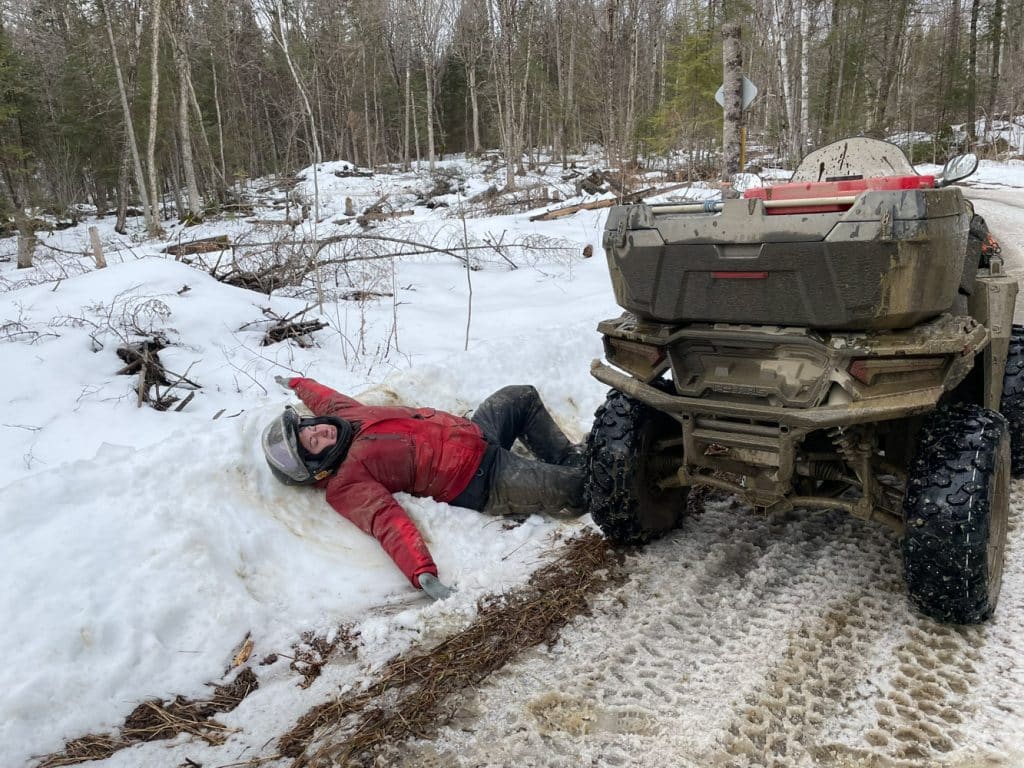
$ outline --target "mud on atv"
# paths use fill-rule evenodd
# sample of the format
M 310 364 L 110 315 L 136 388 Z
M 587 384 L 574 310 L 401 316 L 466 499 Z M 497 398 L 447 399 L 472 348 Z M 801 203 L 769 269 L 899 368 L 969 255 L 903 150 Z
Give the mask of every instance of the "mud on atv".
M 595 359 L 591 374 L 612 388 L 588 437 L 590 513 L 608 538 L 621 543 L 643 543 L 678 526 L 691 487 L 723 488 L 761 511 L 836 510 L 887 524 L 901 536 L 907 592 L 925 614 L 941 621 L 972 624 L 990 617 L 998 600 L 1007 530 L 1010 476 L 1024 471 L 1024 328 L 1011 325 L 1018 283 L 1005 274 L 994 242 L 969 242 L 971 232 L 984 226 L 954 183 L 972 174 L 978 163 L 972 154 L 952 159 L 939 178 L 918 175 L 897 146 L 861 137 L 835 143 L 808 155 L 787 184 L 748 190 L 743 197 L 710 203 L 620 206 L 610 210 L 603 241 L 621 316 L 601 323 L 606 363 Z

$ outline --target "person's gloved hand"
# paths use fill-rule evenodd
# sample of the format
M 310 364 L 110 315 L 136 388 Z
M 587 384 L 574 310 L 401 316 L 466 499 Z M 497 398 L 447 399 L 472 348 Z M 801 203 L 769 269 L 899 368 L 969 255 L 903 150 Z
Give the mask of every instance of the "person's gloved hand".
M 290 378 L 278 375 L 274 377 L 274 381 L 285 389 L 290 391 L 291 387 L 289 386 Z
M 437 577 L 430 573 L 424 573 L 419 575 L 419 583 L 422 590 L 434 600 L 442 600 L 453 594 L 454 590 L 441 582 Z

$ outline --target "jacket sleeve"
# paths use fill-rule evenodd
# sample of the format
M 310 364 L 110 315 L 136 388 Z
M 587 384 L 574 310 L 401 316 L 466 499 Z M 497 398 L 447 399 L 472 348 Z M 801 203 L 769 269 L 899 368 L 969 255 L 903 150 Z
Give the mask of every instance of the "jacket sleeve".
M 398 567 L 414 586 L 419 588 L 419 576 L 425 572 L 437 576 L 437 568 L 427 547 L 413 521 L 385 487 L 372 479 L 360 479 L 349 481 L 336 476 L 328 485 L 327 500 L 334 509 L 365 532 L 375 537 Z
M 361 405 L 357 400 L 334 390 L 312 379 L 295 377 L 289 380 L 289 385 L 296 393 L 306 406 L 318 416 L 336 415 L 345 408 Z

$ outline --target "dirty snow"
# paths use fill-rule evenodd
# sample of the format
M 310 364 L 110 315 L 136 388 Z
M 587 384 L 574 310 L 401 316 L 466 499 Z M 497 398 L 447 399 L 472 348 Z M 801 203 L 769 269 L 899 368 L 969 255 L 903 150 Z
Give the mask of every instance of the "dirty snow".
M 383 197 L 414 214 L 387 230 L 424 243 L 509 242 L 536 234 L 569 244 L 562 250 L 512 255 L 519 269 L 491 252 L 468 273 L 454 257 L 434 254 L 359 264 L 331 291 L 353 288 L 394 294 L 369 301 L 328 301 L 315 348 L 260 344 L 268 307 L 282 317 L 305 308 L 309 297 L 268 296 L 228 286 L 159 252 L 160 244 L 114 233 L 106 219 L 46 236 L 35 270 L 0 263 L 0 435 L 0 609 L 7 620 L 0 638 L 0 765 L 18 768 L 86 733 L 110 732 L 147 697 L 208 696 L 208 684 L 231 680 L 230 661 L 248 633 L 260 687 L 220 721 L 234 730 L 219 749 L 185 737 L 129 748 L 100 763 L 105 766 L 225 765 L 274 755 L 273 741 L 311 707 L 364 680 L 379 663 L 411 644 L 435 640 L 471 621 L 477 596 L 514 587 L 587 521 L 560 523 L 536 516 L 517 527 L 429 500 L 399 497 L 421 527 L 455 598 L 432 604 L 409 586 L 373 541 L 330 510 L 319 493 L 282 487 L 271 478 L 257 447 L 261 428 L 290 398 L 271 381 L 275 375 L 306 374 L 370 402 L 402 402 L 463 412 L 504 383 L 534 382 L 570 435 L 581 438 L 604 391 L 587 373 L 590 359 L 601 354 L 595 323 L 617 313 L 600 247 L 602 210 L 537 224 L 520 214 L 461 219 L 450 214 L 491 183 L 478 164 L 454 162 L 466 181 L 445 210 L 413 206 L 428 180 L 414 174 L 338 178 L 343 163 L 320 166 L 318 238 L 342 231 L 346 196 L 358 211 Z M 834 514 L 800 514 L 770 522 L 724 499 L 663 541 L 628 557 L 629 581 L 598 598 L 593 615 L 574 622 L 553 647 L 535 650 L 482 685 L 434 741 L 399 747 L 392 764 L 425 765 L 901 765 L 1024 764 L 1024 574 L 1019 525 L 1013 532 L 1001 606 L 993 622 L 981 628 L 944 628 L 913 613 L 903 595 L 897 544 L 887 532 Z M 119 342 L 156 329 L 168 336 L 164 366 L 203 386 L 179 413 L 136 407 L 135 376 L 117 376 Z M 1024 271 L 1024 166 L 984 163 L 967 190 L 1004 244 L 1013 274 Z M 341 630 L 359 635 L 356 650 L 339 655 L 307 690 L 286 656 L 305 631 L 329 636 Z M 240 219 L 168 230 L 168 242 L 224 234 L 256 240 L 256 226 Z M 110 267 L 96 271 L 85 253 L 88 225 L 99 225 Z M 553 171 L 540 180 L 565 194 L 572 189 Z M 1014 508 L 1022 508 L 1024 486 L 1014 484 Z M 595 246 L 595 259 L 579 257 L 585 243 Z

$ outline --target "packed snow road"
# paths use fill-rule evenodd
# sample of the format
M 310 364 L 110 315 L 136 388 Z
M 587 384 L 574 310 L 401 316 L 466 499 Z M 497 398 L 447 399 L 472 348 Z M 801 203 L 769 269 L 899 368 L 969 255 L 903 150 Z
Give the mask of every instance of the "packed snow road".
M 708 503 L 704 513 L 688 518 L 679 532 L 628 557 L 628 582 L 597 597 L 592 616 L 577 620 L 553 647 L 535 651 L 490 680 L 432 743 L 421 743 L 395 759 L 409 766 L 734 766 L 1024 765 L 1024 555 L 1018 519 L 1011 532 L 1002 603 L 993 621 L 981 627 L 946 627 L 914 613 L 904 593 L 898 542 L 888 531 L 838 514 L 799 513 L 785 520 L 770 520 L 728 499 Z M 1024 507 L 1024 484 L 1016 483 L 1012 494 L 1015 513 Z
M 992 233 L 996 236 L 1000 243 L 1007 273 L 1018 278 L 1024 277 L 1024 192 L 1020 188 L 986 187 L 964 189 L 968 197 L 974 203 L 976 211 L 984 216 Z M 1024 322 L 1024 299 L 1018 297 L 1015 315 L 1015 322 Z

